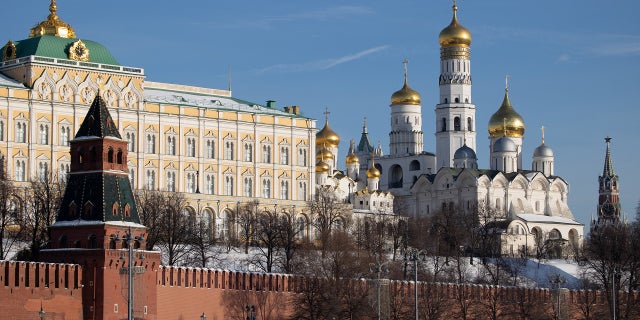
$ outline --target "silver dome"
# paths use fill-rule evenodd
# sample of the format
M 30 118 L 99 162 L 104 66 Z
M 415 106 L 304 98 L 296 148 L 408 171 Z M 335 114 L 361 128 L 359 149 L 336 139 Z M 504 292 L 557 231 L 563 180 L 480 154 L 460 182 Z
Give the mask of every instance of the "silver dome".
M 493 150 L 495 152 L 517 152 L 517 147 L 515 143 L 510 139 L 507 137 L 501 137 L 495 142 Z
M 476 154 L 474 150 L 465 144 L 454 152 L 454 159 L 472 159 L 477 160 Z
M 553 157 L 553 150 L 549 147 L 547 146 L 543 143 L 534 150 L 534 151 L 533 157 Z

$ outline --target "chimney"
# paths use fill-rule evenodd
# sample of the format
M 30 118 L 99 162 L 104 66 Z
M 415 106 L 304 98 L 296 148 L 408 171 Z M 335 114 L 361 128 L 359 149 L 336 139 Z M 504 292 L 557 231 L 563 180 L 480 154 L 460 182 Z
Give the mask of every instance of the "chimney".
M 292 106 L 292 113 L 295 115 L 299 115 L 299 106 L 295 105 L 296 106 Z
M 284 110 L 286 113 L 291 113 L 291 107 L 287 106 L 286 107 L 285 105 Z
M 266 107 L 272 109 L 276 108 L 275 107 L 275 102 L 277 101 L 271 100 L 267 100 L 266 103 Z

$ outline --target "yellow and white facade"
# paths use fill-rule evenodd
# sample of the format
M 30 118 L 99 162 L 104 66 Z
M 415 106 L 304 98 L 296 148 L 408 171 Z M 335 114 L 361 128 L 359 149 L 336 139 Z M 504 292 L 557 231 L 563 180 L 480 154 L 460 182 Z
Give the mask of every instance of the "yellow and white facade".
M 265 106 L 234 98 L 231 91 L 147 81 L 143 68 L 120 66 L 104 46 L 89 40 L 76 38 L 76 31 L 58 18 L 56 3 L 52 0 L 48 18 L 32 29 L 29 38 L 21 41 L 8 41 L 2 49 L 3 58 L 0 64 L 0 156 L 9 179 L 18 181 L 63 179 L 69 170 L 69 142 L 79 127 L 95 95 L 100 94 L 106 103 L 124 139 L 128 140 L 130 177 L 134 188 L 183 192 L 187 196 L 190 212 L 206 215 L 220 227 L 228 213 L 240 203 L 257 200 L 266 207 L 279 209 L 297 216 L 301 214 L 315 187 L 314 165 L 316 121 L 299 115 L 298 106 L 278 110 L 270 100 Z

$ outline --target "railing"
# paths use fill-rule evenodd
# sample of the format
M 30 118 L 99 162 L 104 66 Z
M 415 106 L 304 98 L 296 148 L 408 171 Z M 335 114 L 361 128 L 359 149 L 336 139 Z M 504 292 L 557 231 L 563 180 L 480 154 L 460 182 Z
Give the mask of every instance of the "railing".
M 32 62 L 42 62 L 60 65 L 71 66 L 75 66 L 92 69 L 99 69 L 131 74 L 144 75 L 144 69 L 123 66 L 77 61 L 65 59 L 36 56 L 32 55 L 26 57 L 0 62 L 0 68 Z

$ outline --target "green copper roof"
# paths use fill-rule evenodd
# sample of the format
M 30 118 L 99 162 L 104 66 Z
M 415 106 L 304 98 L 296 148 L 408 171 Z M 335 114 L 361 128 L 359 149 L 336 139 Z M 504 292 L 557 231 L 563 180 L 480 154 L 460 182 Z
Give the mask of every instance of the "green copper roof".
M 63 59 L 68 59 L 68 51 L 72 44 L 79 40 L 52 36 L 48 36 L 44 36 L 36 37 L 18 41 L 15 42 L 16 48 L 16 57 L 19 58 L 32 55 L 39 56 Z M 102 45 L 94 41 L 81 39 L 89 51 L 89 61 L 95 63 L 115 65 L 120 65 L 107 49 Z

